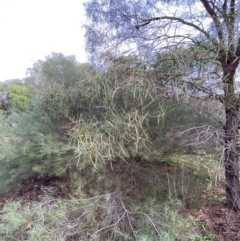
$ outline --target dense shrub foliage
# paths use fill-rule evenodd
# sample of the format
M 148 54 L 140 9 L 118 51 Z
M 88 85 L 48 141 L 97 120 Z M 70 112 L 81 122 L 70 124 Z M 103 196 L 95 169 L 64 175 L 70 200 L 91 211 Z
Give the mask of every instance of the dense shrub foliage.
M 9 103 L 14 110 L 19 111 L 24 111 L 28 110 L 32 108 L 32 102 L 34 94 L 34 90 L 33 86 L 22 86 L 18 84 L 12 84 L 14 85 L 10 86 L 10 90 L 8 91 L 8 95 Z
M 15 188 L 21 188 L 21 183 L 31 177 L 44 178 L 59 177 L 61 187 L 68 192 L 67 200 L 53 195 L 54 191 L 48 188 L 42 201 L 32 203 L 28 206 L 23 206 L 18 202 L 9 203 L 4 207 L 0 231 L 0 235 L 7 240 L 20 237 L 20 240 L 41 240 L 42 236 L 47 240 L 107 240 L 174 240 L 179 236 L 193 238 L 196 233 L 192 217 L 182 218 L 173 207 L 172 201 L 178 203 L 179 207 L 186 205 L 193 206 L 198 205 L 195 200 L 207 182 L 206 167 L 199 166 L 196 172 L 192 166 L 181 161 L 181 168 L 179 159 L 173 153 L 185 154 L 189 149 L 199 128 L 213 128 L 216 132 L 219 124 L 214 121 L 216 110 L 211 103 L 189 101 L 183 96 L 179 95 L 177 101 L 170 100 L 153 77 L 153 73 L 139 60 L 132 56 L 117 58 L 110 56 L 102 69 L 97 69 L 88 64 L 79 64 L 73 56 L 66 57 L 61 54 L 53 53 L 43 61 L 38 61 L 29 71 L 30 75 L 22 83 L 8 82 L 3 86 L 7 90 L 10 104 L 9 114 L 0 118 L 0 161 L 1 165 L 0 176 L 0 193 L 3 194 Z M 170 177 L 166 165 L 177 165 L 174 178 Z M 202 141 L 209 144 L 213 139 L 212 135 L 200 136 Z M 200 115 L 196 106 L 200 104 L 205 115 Z M 186 142 L 179 142 L 182 134 L 186 137 Z M 180 223 L 174 223 L 176 218 Z

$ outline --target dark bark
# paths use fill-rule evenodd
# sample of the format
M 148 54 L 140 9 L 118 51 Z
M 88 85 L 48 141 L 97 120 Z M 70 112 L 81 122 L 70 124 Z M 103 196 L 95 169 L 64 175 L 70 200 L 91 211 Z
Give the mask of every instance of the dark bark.
M 232 209 L 236 211 L 240 211 L 240 196 L 239 173 L 239 160 L 237 146 L 238 141 L 239 137 L 238 133 L 239 119 L 239 106 L 238 99 L 234 93 L 234 79 L 235 71 L 223 74 L 225 75 L 224 81 L 225 87 L 224 91 L 225 99 L 225 108 L 226 122 L 224 127 L 225 131 L 225 138 L 224 161 L 225 166 L 226 190 L 226 201 L 228 208 Z M 229 71 L 232 68 L 228 68 Z
M 239 211 L 240 209 L 240 197 L 239 192 L 240 188 L 239 183 L 239 165 L 237 145 L 238 137 L 238 124 L 239 120 L 238 115 L 239 109 L 239 105 L 234 104 L 225 106 L 226 119 L 225 130 L 225 151 L 224 149 L 225 159 L 224 161 L 225 165 L 226 189 L 226 198 L 227 206 L 232 209 Z

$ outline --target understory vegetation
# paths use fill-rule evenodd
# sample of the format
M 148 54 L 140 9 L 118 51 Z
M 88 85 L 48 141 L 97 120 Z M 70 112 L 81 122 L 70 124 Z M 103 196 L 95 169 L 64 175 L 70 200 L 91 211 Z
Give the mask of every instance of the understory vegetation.
M 50 240 L 63 241 L 92 240 L 96 241 L 125 240 L 153 241 L 158 240 L 170 241 L 179 240 L 215 240 L 214 235 L 208 232 L 199 221 L 195 214 L 202 206 L 206 197 L 215 198 L 210 193 L 222 171 L 219 162 L 222 156 L 221 143 L 221 132 L 222 110 L 213 100 L 203 101 L 186 98 L 183 94 L 170 98 L 152 77 L 152 70 L 148 72 L 142 63 L 133 57 L 115 58 L 109 62 L 105 69 L 97 69 L 87 64 L 79 64 L 73 56 L 52 53 L 46 60 L 35 63 L 27 78 L 21 81 L 9 81 L 1 85 L 2 91 L 8 94 L 10 108 L 1 114 L 0 125 L 0 183 L 1 205 L 0 228 L 0 240 Z

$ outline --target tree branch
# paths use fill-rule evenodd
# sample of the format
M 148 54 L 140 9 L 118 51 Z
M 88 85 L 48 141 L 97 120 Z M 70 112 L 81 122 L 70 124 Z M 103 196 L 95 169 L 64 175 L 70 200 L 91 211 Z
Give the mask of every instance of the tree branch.
M 183 24 L 191 27 L 197 30 L 203 34 L 216 46 L 218 46 L 219 45 L 217 41 L 213 38 L 211 36 L 208 32 L 198 26 L 193 23 L 184 20 L 184 19 L 176 17 L 166 16 L 162 16 L 164 17 L 156 17 L 148 19 L 142 20 L 143 23 L 141 24 L 135 25 L 136 29 L 138 29 L 147 25 L 154 21 L 162 20 L 166 20 L 165 19 L 179 22 Z
M 224 2 L 222 8 L 223 11 L 222 14 L 226 14 L 227 10 L 227 1 L 229 0 L 224 0 Z
M 202 3 L 204 7 L 212 19 L 214 23 L 215 27 L 217 31 L 219 41 L 221 49 L 222 47 L 223 49 L 224 43 L 224 36 L 222 26 L 220 21 L 216 13 L 213 9 L 209 4 L 208 0 L 200 0 Z
M 222 103 L 223 103 L 223 99 L 222 95 L 220 95 L 214 92 L 210 89 L 206 87 L 205 87 L 202 85 L 200 86 L 195 83 L 194 83 L 190 81 L 183 80 L 182 83 L 185 83 L 192 87 L 192 88 L 202 92 L 206 94 L 208 98 L 211 98 L 212 97 L 218 101 Z
M 234 23 L 235 17 L 235 0 L 231 0 L 230 5 L 230 13 L 232 16 L 231 15 L 232 18 L 231 19 Z
M 225 14 L 224 16 L 224 20 L 226 24 L 228 33 L 228 43 L 229 49 L 231 53 L 229 54 L 233 54 L 235 50 L 235 33 L 234 29 L 235 15 L 235 0 L 231 0 L 230 5 L 230 10 L 229 14 Z
M 239 36 L 238 41 L 235 54 L 236 54 L 237 57 L 240 57 L 240 38 Z

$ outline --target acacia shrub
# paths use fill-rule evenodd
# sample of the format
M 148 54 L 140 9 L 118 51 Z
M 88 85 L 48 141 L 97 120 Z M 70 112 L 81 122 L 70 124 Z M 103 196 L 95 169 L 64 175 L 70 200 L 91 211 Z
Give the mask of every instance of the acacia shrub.
M 109 54 L 105 64 L 105 68 L 99 69 L 95 69 L 89 65 L 82 65 L 76 66 L 76 71 L 80 68 L 82 72 L 81 78 L 73 85 L 67 85 L 61 84 L 51 78 L 49 80 L 45 79 L 42 86 L 41 95 L 38 102 L 41 109 L 47 119 L 57 119 L 66 121 L 65 129 L 70 141 L 76 148 L 75 154 L 77 159 L 77 165 L 82 168 L 90 163 L 95 165 L 99 161 L 102 163 L 109 160 L 122 159 L 139 155 L 148 158 L 157 158 L 161 157 L 161 152 L 167 148 L 174 151 L 172 143 L 177 144 L 176 139 L 167 134 L 174 125 L 199 124 L 206 122 L 210 125 L 216 125 L 213 119 L 206 118 L 207 115 L 200 115 L 196 109 L 190 105 L 191 100 L 184 104 L 179 102 L 184 101 L 184 97 L 178 96 L 178 103 L 168 100 L 159 84 L 152 76 L 152 71 L 147 69 L 143 62 L 132 56 L 115 58 Z

